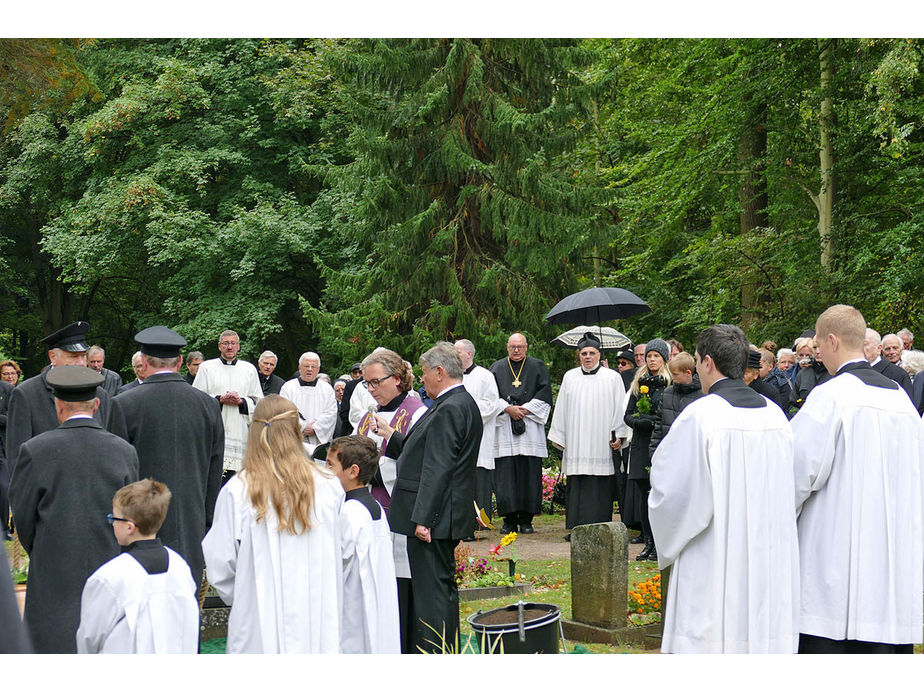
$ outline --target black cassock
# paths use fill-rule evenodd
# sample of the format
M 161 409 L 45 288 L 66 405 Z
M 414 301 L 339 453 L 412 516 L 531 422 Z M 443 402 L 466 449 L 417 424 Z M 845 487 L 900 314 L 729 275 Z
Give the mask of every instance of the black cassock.
M 36 436 L 22 445 L 10 485 L 10 500 L 17 532 L 30 557 L 25 610 L 25 618 L 36 653 L 76 653 L 75 635 L 79 623 L 81 594 L 87 578 L 104 563 L 119 554 L 119 547 L 105 516 L 112 511 L 112 499 L 118 489 L 138 479 L 138 459 L 135 450 L 122 439 L 104 430 L 92 418 L 71 418 L 56 429 Z
M 282 378 L 274 374 L 270 374 L 269 376 L 265 376 L 258 371 L 258 376 L 263 394 L 265 395 L 272 394 L 279 394 L 281 389 L 285 382 Z
M 221 482 L 224 447 L 224 431 L 221 415 L 221 406 L 216 399 L 192 387 L 178 373 L 158 373 L 147 378 L 143 386 L 124 392 L 112 401 L 112 430 L 131 444 L 138 452 L 140 478 L 152 478 L 167 485 L 172 495 L 167 515 L 158 535 L 163 544 L 176 551 L 188 562 L 198 585 L 205 564 L 200 543 L 211 525 L 214 508 Z
M 46 383 L 45 372 L 26 380 L 14 389 L 10 397 L 9 408 L 7 416 L 6 453 L 11 472 L 15 467 L 19 448 L 22 443 L 44 432 L 56 429 L 59 425 L 55 408 L 53 389 Z M 96 394 L 100 402 L 99 408 L 93 417 L 103 428 L 108 428 L 110 403 L 112 399 L 102 387 L 98 387 Z
M 542 490 L 541 485 L 542 457 L 524 455 L 498 456 L 495 461 L 494 480 L 494 491 L 497 501 L 498 514 L 515 523 L 514 515 L 521 514 L 529 517 L 523 522 L 530 522 L 533 515 L 541 513 Z M 500 399 L 510 404 L 523 405 L 536 398 L 552 406 L 552 392 L 550 378 L 544 361 L 526 356 L 524 362 L 513 364 L 513 373 L 507 358 L 496 361 L 490 369 L 496 380 Z M 518 425 L 536 425 L 532 422 L 510 420 L 509 424 L 516 440 Z M 514 387 L 514 373 L 520 384 Z

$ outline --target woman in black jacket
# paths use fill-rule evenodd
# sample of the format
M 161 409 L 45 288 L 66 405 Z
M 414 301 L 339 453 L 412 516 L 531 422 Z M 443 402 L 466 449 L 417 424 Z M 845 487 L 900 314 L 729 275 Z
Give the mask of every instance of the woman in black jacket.
M 695 360 L 688 352 L 682 352 L 671 359 L 668 366 L 672 377 L 672 384 L 664 390 L 661 399 L 659 413 L 650 441 L 649 450 L 649 457 L 653 456 L 657 447 L 668 431 L 673 422 L 685 407 L 697 399 L 704 396 L 698 375 L 695 371 Z
M 657 560 L 657 555 L 649 522 L 647 501 L 650 489 L 649 474 L 650 466 L 649 445 L 655 426 L 663 392 L 671 382 L 670 372 L 666 365 L 669 355 L 669 347 L 663 339 L 653 339 L 646 344 L 645 365 L 637 369 L 631 388 L 624 420 L 633 430 L 630 454 L 626 500 L 627 507 L 634 504 L 640 517 L 645 547 L 636 560 Z

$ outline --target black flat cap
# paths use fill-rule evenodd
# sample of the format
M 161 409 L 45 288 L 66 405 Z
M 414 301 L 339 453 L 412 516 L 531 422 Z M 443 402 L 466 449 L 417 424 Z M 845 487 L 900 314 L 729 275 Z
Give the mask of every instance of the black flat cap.
M 630 350 L 621 350 L 617 355 L 617 360 L 622 359 L 626 360 L 635 365 L 634 356 L 634 352 Z
M 144 354 L 157 358 L 173 358 L 179 356 L 182 348 L 187 345 L 187 341 L 180 335 L 174 331 L 164 326 L 154 326 L 144 329 L 135 335 L 135 339 L 140 345 L 140 351 Z
M 601 343 L 597 336 L 590 332 L 587 332 L 578 342 L 577 347 L 579 351 L 587 347 L 591 347 L 597 350 L 598 352 L 601 351 Z
M 357 362 L 352 365 L 350 369 L 351 372 L 357 370 L 362 370 L 362 368 L 361 363 Z
M 86 336 L 90 328 L 89 322 L 81 321 L 77 321 L 66 326 L 40 340 L 50 349 L 56 348 L 71 352 L 85 352 L 88 348 L 86 344 Z
M 82 402 L 91 400 L 96 397 L 97 388 L 105 382 L 103 375 L 85 366 L 66 365 L 53 367 L 47 372 L 46 381 L 54 390 L 54 396 L 60 400 L 72 402 Z

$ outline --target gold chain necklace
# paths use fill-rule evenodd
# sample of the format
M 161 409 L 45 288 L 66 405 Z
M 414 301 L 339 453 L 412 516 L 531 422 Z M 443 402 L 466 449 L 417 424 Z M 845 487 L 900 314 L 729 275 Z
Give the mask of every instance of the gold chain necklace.
M 512 385 L 516 388 L 520 387 L 522 383 L 519 379 L 521 373 L 525 364 L 525 357 L 522 361 L 518 372 L 514 373 L 512 366 L 512 362 L 508 356 L 508 366 L 513 377 Z

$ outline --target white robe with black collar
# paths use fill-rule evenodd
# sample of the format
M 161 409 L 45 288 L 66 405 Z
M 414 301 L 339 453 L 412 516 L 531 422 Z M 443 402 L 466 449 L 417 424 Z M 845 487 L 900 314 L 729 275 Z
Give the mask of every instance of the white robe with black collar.
M 463 385 L 475 401 L 481 414 L 483 425 L 483 433 L 476 467 L 491 470 L 495 469 L 495 434 L 499 403 L 497 384 L 493 374 L 485 368 L 475 365 L 471 371 L 464 374 L 463 379 Z
M 317 379 L 314 385 L 302 385 L 299 377 L 288 381 L 281 387 L 280 394 L 294 403 L 299 411 L 300 424 L 303 428 L 306 422 L 313 422 L 314 433 L 304 439 L 311 447 L 311 452 L 317 445 L 328 443 L 332 440 L 336 424 L 338 411 L 336 396 L 332 387 L 323 380 Z

